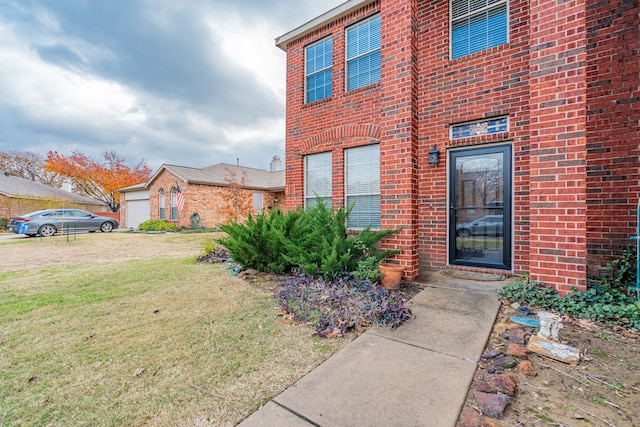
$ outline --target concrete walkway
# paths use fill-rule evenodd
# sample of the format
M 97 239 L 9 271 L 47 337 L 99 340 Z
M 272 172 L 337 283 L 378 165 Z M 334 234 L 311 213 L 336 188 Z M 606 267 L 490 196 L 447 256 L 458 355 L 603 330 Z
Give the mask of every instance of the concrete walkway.
M 375 327 L 363 334 L 241 423 L 240 427 L 268 426 L 289 427 L 374 426 L 455 426 L 476 370 L 477 363 L 485 347 L 499 308 L 499 302 L 495 290 L 505 282 L 473 282 L 441 278 L 427 282 L 425 289 L 409 302 L 416 318 L 394 330 Z

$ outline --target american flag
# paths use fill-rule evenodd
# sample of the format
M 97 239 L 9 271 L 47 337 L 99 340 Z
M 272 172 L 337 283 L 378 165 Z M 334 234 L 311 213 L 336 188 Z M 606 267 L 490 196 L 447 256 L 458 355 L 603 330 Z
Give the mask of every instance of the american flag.
M 180 212 L 183 208 L 185 203 L 185 198 L 178 184 L 176 182 L 176 197 L 177 207 Z

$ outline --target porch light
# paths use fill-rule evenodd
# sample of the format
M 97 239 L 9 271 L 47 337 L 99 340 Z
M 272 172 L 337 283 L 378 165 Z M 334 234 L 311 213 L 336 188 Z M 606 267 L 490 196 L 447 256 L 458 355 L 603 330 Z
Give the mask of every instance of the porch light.
M 432 149 L 428 152 L 428 160 L 429 164 L 436 165 L 438 165 L 440 161 L 440 153 L 435 144 L 434 144 Z

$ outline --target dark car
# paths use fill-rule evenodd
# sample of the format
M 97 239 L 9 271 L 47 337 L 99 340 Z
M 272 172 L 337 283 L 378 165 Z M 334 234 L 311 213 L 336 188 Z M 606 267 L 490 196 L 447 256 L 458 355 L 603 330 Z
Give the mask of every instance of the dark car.
M 11 218 L 8 227 L 8 231 L 29 236 L 52 236 L 61 232 L 77 233 L 82 232 L 94 232 L 99 230 L 102 232 L 109 232 L 118 227 L 119 221 L 109 217 L 96 215 L 86 211 L 74 209 L 46 209 Z
M 481 236 L 502 236 L 504 224 L 502 215 L 488 215 L 486 216 L 480 217 L 468 222 L 460 223 L 456 225 L 456 235 L 460 237 Z

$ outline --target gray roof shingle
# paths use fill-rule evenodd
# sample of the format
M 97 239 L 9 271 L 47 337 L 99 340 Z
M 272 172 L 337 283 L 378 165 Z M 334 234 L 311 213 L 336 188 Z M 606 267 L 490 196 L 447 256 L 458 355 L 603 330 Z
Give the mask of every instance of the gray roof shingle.
M 147 185 L 153 182 L 164 168 L 188 183 L 223 186 L 228 186 L 229 171 L 236 174 L 236 179 L 241 180 L 244 176 L 245 180 L 245 188 L 272 191 L 282 191 L 285 187 L 285 171 L 270 172 L 265 170 L 221 163 L 200 169 L 174 165 L 165 164 L 152 176 Z
M 0 194 L 13 198 L 22 197 L 47 200 L 50 199 L 62 199 L 82 203 L 104 206 L 104 204 L 96 200 L 37 182 L 11 175 L 8 176 L 0 172 Z

